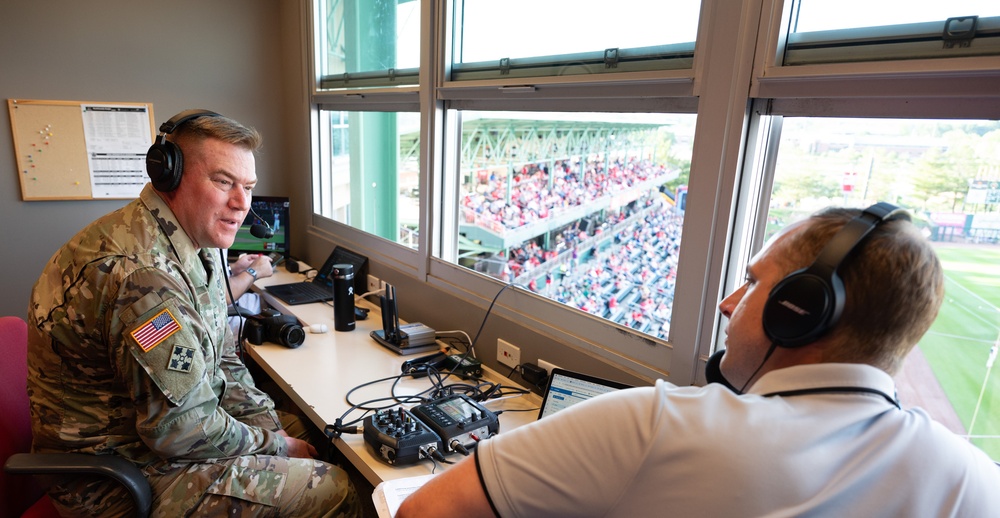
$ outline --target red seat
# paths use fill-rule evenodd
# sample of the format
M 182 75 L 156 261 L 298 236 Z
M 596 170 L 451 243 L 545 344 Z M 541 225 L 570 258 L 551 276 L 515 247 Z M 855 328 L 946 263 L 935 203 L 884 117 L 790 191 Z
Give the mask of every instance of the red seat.
M 132 496 L 138 517 L 148 517 L 152 500 L 150 488 L 140 469 L 124 458 L 113 455 L 92 455 L 80 453 L 52 453 L 30 454 L 32 439 L 29 400 L 26 389 L 27 375 L 27 326 L 25 321 L 16 317 L 0 317 L 0 417 L 0 463 L 4 468 L 0 475 L 0 518 L 17 517 L 59 517 L 58 513 L 49 498 L 33 477 L 23 475 L 40 474 L 86 474 L 103 476 L 114 480 L 126 487 Z
M 30 452 L 32 438 L 28 396 L 26 391 L 27 365 L 26 361 L 27 327 L 25 321 L 18 317 L 0 317 L 0 355 L 4 358 L 0 362 L 0 413 L 3 417 L 0 421 L 0 464 L 4 464 L 12 454 Z M 44 517 L 48 516 L 55 517 L 59 516 L 48 497 L 33 477 L 19 476 L 0 471 L 0 518 L 27 516 Z

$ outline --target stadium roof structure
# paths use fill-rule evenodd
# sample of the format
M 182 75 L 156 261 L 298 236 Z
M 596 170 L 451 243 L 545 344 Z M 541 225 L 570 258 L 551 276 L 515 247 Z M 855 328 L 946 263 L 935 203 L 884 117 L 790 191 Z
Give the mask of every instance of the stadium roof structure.
M 462 155 L 461 163 L 466 170 L 495 166 L 512 166 L 528 163 L 546 162 L 575 156 L 599 153 L 635 151 L 640 148 L 654 146 L 657 129 L 670 125 L 666 123 L 600 121 L 588 119 L 567 120 L 562 113 L 559 120 L 539 118 L 472 119 L 463 121 Z M 419 132 L 412 132 L 400 136 L 400 154 L 404 163 L 419 156 Z

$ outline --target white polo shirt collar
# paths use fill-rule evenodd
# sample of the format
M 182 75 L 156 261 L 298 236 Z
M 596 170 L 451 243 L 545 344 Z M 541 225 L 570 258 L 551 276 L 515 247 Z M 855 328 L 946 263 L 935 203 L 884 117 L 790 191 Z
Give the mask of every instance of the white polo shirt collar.
M 875 367 L 864 364 L 834 363 L 823 363 L 794 366 L 768 372 L 748 389 L 747 393 L 765 396 L 788 395 L 796 395 L 800 393 L 819 393 L 825 390 L 832 392 L 851 392 L 851 389 L 858 389 L 858 392 L 880 394 L 891 401 L 895 399 L 896 390 L 894 381 L 887 373 Z

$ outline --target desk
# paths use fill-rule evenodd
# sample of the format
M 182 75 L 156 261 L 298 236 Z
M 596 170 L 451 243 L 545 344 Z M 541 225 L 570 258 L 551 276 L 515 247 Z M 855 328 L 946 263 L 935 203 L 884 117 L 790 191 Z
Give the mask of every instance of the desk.
M 302 276 L 276 268 L 274 276 L 257 281 L 254 287 L 268 305 L 285 314 L 295 315 L 303 325 L 326 324 L 330 331 L 323 334 L 306 333 L 306 339 L 300 347 L 291 349 L 276 344 L 246 345 L 247 354 L 269 375 L 321 430 L 342 416 L 350 407 L 345 397 L 349 390 L 375 380 L 400 374 L 400 365 L 406 359 L 418 356 L 401 356 L 375 342 L 368 334 L 373 330 L 382 328 L 379 308 L 367 301 L 357 301 L 358 306 L 372 308 L 368 318 L 357 322 L 355 330 L 348 332 L 334 332 L 333 307 L 322 303 L 288 306 L 262 289 L 268 285 L 302 281 Z M 399 468 L 389 465 L 375 457 L 366 446 L 362 434 L 343 434 L 334 444 L 374 487 L 385 480 L 429 474 L 434 467 L 429 460 Z M 484 403 L 491 411 L 538 409 L 540 398 L 536 393 L 522 396 Z M 537 413 L 533 411 L 510 411 L 500 415 L 500 433 L 535 420 Z M 389 396 L 391 382 L 384 382 L 355 391 L 351 398 L 356 403 Z M 396 394 L 416 394 L 430 387 L 427 379 L 404 379 L 397 386 Z M 506 386 L 518 386 L 496 372 L 484 367 L 485 377 L 492 382 L 500 381 Z M 348 415 L 348 421 L 362 416 L 361 410 Z M 450 455 L 449 460 L 459 460 L 461 455 Z M 448 464 L 439 464 L 437 470 L 445 469 Z

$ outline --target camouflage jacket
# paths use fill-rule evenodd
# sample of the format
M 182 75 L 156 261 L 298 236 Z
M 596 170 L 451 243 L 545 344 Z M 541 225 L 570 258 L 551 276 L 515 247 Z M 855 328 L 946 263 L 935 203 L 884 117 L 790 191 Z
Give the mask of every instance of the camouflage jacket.
M 220 256 L 217 249 L 196 249 L 165 202 L 147 185 L 138 199 L 88 225 L 52 257 L 34 287 L 29 307 L 28 390 L 31 402 L 35 450 L 118 454 L 141 466 L 164 460 L 176 462 L 229 458 L 250 454 L 287 454 L 286 440 L 274 432 L 281 427 L 271 399 L 256 387 L 244 364 L 236 356 L 233 335 L 227 321 Z

